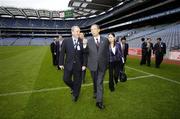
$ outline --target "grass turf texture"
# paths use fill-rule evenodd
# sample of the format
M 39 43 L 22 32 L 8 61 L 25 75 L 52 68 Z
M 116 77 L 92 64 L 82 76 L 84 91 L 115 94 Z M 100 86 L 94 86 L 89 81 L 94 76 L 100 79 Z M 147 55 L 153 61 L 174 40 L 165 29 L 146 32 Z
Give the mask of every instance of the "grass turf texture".
M 59 87 L 66 87 L 62 79 L 63 72 L 56 70 L 56 68 L 52 66 L 51 57 L 49 47 L 44 46 L 40 47 L 37 46 L 33 47 L 26 47 L 20 46 L 18 47 L 0 47 L 0 119 L 72 119 L 136 119 L 179 119 L 180 115 L 180 85 L 176 83 L 170 82 L 154 76 L 136 79 L 137 80 L 130 80 L 124 83 L 118 83 L 115 90 L 113 93 L 109 91 L 107 82 L 104 85 L 104 102 L 106 106 L 106 109 L 100 111 L 95 105 L 95 101 L 92 97 L 92 85 L 86 86 L 92 82 L 89 71 L 87 71 L 85 87 L 83 84 L 78 102 L 74 103 L 71 99 L 70 91 L 67 87 L 62 89 Z M 143 66 L 139 66 L 139 59 L 128 59 L 127 66 L 130 67 L 147 72 L 165 77 L 180 82 L 180 74 L 179 72 L 180 66 L 167 64 L 162 64 L 160 69 L 155 69 L 152 61 L 152 67 Z M 147 76 L 147 74 L 127 68 L 126 71 L 128 78 L 143 76 Z M 22 92 L 25 91 L 36 91 L 22 94 L 6 95 L 1 95 L 16 92 Z M 37 90 L 52 89 L 57 87 L 57 89 L 53 90 L 38 92 Z M 108 81 L 108 70 L 106 73 L 105 80 Z

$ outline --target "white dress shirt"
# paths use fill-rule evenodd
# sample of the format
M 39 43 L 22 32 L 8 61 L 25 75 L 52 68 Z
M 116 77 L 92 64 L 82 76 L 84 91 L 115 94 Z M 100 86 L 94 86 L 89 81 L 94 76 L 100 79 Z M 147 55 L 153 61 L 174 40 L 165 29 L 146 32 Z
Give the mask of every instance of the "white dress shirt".
M 97 44 L 97 40 L 98 38 L 98 43 L 100 43 L 100 35 L 96 37 L 94 37 L 94 39 L 96 44 Z

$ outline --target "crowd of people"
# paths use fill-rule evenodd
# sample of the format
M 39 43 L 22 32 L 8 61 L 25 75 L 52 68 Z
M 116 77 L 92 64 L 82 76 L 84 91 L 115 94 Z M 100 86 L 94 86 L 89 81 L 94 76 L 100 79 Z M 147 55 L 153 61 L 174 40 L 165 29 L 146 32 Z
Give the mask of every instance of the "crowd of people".
M 118 37 L 117 39 L 114 33 L 108 33 L 107 38 L 100 35 L 100 28 L 97 24 L 93 24 L 90 29 L 92 36 L 86 40 L 84 33 L 80 32 L 80 28 L 77 26 L 72 26 L 71 31 L 72 37 L 64 39 L 60 36 L 54 40 L 51 44 L 51 49 L 53 65 L 59 69 L 63 70 L 63 80 L 66 85 L 70 88 L 72 96 L 72 101 L 77 102 L 79 97 L 81 88 L 81 84 L 87 82 L 85 77 L 87 67 L 90 71 L 93 84 L 93 98 L 96 99 L 96 105 L 100 110 L 105 108 L 103 101 L 103 83 L 105 74 L 107 69 L 109 69 L 109 88 L 111 92 L 115 92 L 115 86 L 119 81 L 123 82 L 127 80 L 127 77 L 125 73 L 125 66 L 127 59 L 128 52 L 129 46 L 126 41 L 126 37 Z M 139 65 L 144 65 L 151 66 L 151 57 L 152 51 L 155 55 L 155 59 L 156 67 L 159 68 L 164 56 L 166 52 L 166 47 L 165 43 L 161 42 L 161 38 L 157 38 L 157 43 L 153 46 L 152 41 L 151 43 L 151 38 L 142 38 L 142 46 L 141 44 L 142 52 L 142 57 Z
M 55 67 L 56 65 L 59 70 L 59 62 L 61 47 L 62 43 L 64 39 L 63 39 L 61 35 L 57 36 L 59 37 L 53 39 L 53 41 L 50 45 L 51 55 L 52 53 L 52 63 Z
M 71 29 L 72 37 L 64 39 L 61 37 L 55 39 L 51 44 L 51 48 L 53 63 L 59 69 L 64 70 L 63 79 L 66 85 L 71 89 L 72 99 L 75 103 L 78 99 L 80 94 L 81 84 L 86 82 L 85 81 L 86 69 L 88 68 L 90 71 L 93 83 L 93 98 L 96 99 L 96 105 L 100 110 L 105 108 L 103 101 L 103 83 L 106 70 L 109 68 L 109 88 L 111 92 L 115 91 L 115 87 L 114 84 L 116 84 L 120 81 L 125 81 L 127 77 L 126 77 L 124 72 L 125 70 L 124 65 L 127 59 L 129 45 L 126 42 L 126 38 L 124 37 L 117 39 L 114 33 L 109 33 L 107 38 L 100 35 L 100 28 L 97 24 L 93 24 L 90 29 L 92 36 L 88 39 L 85 38 L 84 33 L 80 32 L 80 28 L 77 26 L 73 26 Z
M 158 68 L 159 68 L 161 63 L 162 63 L 164 55 L 166 54 L 166 44 L 160 40 L 162 39 L 161 38 L 157 38 L 157 41 L 155 45 L 153 46 L 152 40 L 151 38 L 147 38 L 145 41 L 145 38 L 143 38 L 141 39 L 142 43 L 141 48 L 142 49 L 142 53 L 141 58 L 140 65 L 144 65 L 147 64 L 147 66 L 151 66 L 151 61 L 152 51 L 155 56 L 155 67 Z

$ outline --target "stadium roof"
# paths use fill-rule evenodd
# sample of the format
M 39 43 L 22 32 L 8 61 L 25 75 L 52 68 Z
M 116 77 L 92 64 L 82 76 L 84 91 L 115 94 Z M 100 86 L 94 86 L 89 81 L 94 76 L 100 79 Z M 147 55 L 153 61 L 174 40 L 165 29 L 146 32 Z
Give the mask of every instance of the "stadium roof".
M 75 16 L 85 16 L 96 15 L 105 13 L 106 10 L 110 10 L 115 6 L 119 4 L 123 4 L 124 3 L 122 2 L 126 0 L 70 0 L 69 4 L 68 6 L 74 9 Z
M 11 2 L 7 0 L 7 1 L 5 0 L 0 0 L 0 17 L 8 17 L 21 18 L 25 18 L 44 19 L 53 19 L 76 18 L 80 18 L 93 17 L 99 14 L 103 14 L 107 11 L 108 11 L 112 10 L 114 6 L 121 5 L 125 2 L 123 1 L 131 1 L 129 0 L 69 0 L 65 0 L 69 2 L 68 3 L 66 7 L 67 9 L 64 8 L 64 11 L 60 10 L 47 9 L 43 7 L 42 9 L 36 9 L 37 7 L 35 9 L 27 6 L 27 8 L 22 6 L 18 6 L 17 4 L 17 7 L 12 4 L 10 4 Z M 53 8 L 53 6 L 49 4 L 50 8 Z M 49 2 L 58 1 L 56 0 L 52 0 Z M 27 1 L 21 0 L 25 2 Z M 43 2 L 42 0 L 39 1 Z M 5 2 L 3 3 L 2 1 L 3 1 Z M 60 1 L 62 0 L 57 0 Z M 4 4 L 5 3 L 7 4 Z M 10 5 L 7 5 L 8 4 Z

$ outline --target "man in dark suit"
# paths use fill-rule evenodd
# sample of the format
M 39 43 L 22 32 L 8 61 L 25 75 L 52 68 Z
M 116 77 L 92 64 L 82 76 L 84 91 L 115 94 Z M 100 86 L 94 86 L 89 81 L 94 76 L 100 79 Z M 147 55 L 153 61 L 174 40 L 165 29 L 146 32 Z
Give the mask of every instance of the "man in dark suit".
M 151 57 L 153 48 L 153 44 L 151 42 L 151 38 L 147 38 L 146 45 L 146 56 L 147 66 L 150 66 L 151 64 Z
M 141 48 L 141 58 L 140 65 L 142 65 L 146 64 L 146 53 L 147 49 L 146 51 L 146 45 L 147 45 L 145 41 L 145 38 L 142 38 L 141 41 L 142 41 Z
M 109 44 L 107 38 L 100 36 L 99 31 L 100 33 L 100 29 L 98 25 L 95 24 L 91 26 L 91 32 L 93 36 L 89 39 L 88 40 L 88 66 L 91 72 L 91 76 L 93 80 L 94 94 L 94 98 L 96 98 L 96 106 L 100 109 L 104 109 L 105 107 L 103 103 L 103 82 L 105 73 L 107 68 L 109 57 Z
M 86 62 L 85 58 L 86 58 L 83 51 L 83 45 L 79 38 L 80 30 L 81 29 L 77 26 L 74 26 L 71 28 L 72 38 L 66 39 L 63 41 L 61 50 L 60 61 L 60 68 L 63 69 L 64 69 L 64 74 L 63 79 L 66 85 L 69 86 L 72 91 L 72 98 L 75 103 L 78 99 L 80 91 L 82 80 L 81 76 L 82 70 L 85 70 L 86 68 Z M 66 56 L 65 63 L 64 65 L 64 59 Z M 73 79 L 72 81 L 72 77 L 73 75 Z
M 59 59 L 60 61 L 60 53 L 62 45 L 63 40 L 64 40 L 61 35 L 59 35 L 56 41 L 56 61 L 58 65 L 57 64 L 58 71 L 60 69 L 59 64 L 60 66 L 59 62 L 60 63 Z
M 161 63 L 162 63 L 163 59 L 163 57 L 166 53 L 166 44 L 162 42 L 161 43 L 161 38 L 157 38 L 157 42 L 154 46 L 154 48 L 153 52 L 155 55 L 155 67 L 158 68 L 159 68 Z
M 80 38 L 83 44 L 83 48 L 86 55 L 87 55 L 87 39 L 85 37 L 83 32 L 80 33 Z M 82 82 L 85 83 L 86 71 L 85 69 L 83 72 L 82 70 Z M 87 62 L 87 61 L 86 60 L 86 62 Z
M 124 59 L 124 63 L 126 63 L 128 53 L 129 45 L 130 44 L 126 43 L 126 37 L 122 37 L 121 40 L 121 46 Z
M 54 40 L 50 45 L 50 47 L 52 55 L 52 61 L 54 66 L 58 65 L 57 64 L 56 55 L 56 38 L 52 39 Z

